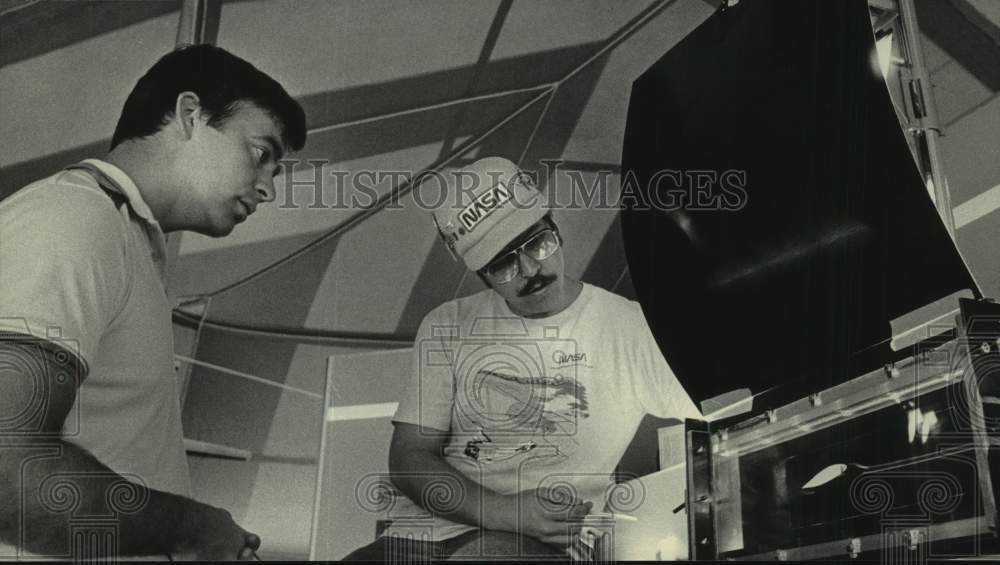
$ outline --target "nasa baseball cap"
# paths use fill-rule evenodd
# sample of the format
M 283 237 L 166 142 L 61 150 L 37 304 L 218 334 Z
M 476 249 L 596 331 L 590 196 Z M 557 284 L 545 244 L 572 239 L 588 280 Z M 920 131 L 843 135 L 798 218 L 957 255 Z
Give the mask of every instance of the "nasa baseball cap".
M 460 257 L 470 270 L 479 271 L 518 236 L 545 216 L 550 210 L 542 193 L 536 188 L 532 179 L 512 162 L 502 157 L 487 157 L 479 160 L 467 167 L 447 174 L 446 196 L 442 205 L 433 211 L 433 217 L 440 235 L 454 257 Z

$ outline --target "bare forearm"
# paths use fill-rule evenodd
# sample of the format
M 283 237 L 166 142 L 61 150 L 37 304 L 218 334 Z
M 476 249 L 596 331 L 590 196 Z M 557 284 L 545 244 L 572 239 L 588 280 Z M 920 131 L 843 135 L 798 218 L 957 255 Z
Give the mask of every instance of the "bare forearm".
M 414 449 L 392 454 L 390 461 L 390 469 L 393 484 L 413 501 L 432 514 L 454 521 L 496 530 L 511 530 L 515 524 L 514 515 L 516 509 L 510 497 L 502 495 L 483 486 L 470 479 L 449 464 L 442 458 L 426 451 Z
M 95 517 L 110 518 L 115 529 L 118 552 L 122 555 L 164 555 L 182 550 L 196 534 L 207 506 L 184 497 L 148 488 L 116 473 L 79 446 L 60 440 L 10 443 L 0 446 L 0 492 L 3 502 L 0 512 L 0 537 L 29 551 L 45 555 L 67 555 L 72 518 Z

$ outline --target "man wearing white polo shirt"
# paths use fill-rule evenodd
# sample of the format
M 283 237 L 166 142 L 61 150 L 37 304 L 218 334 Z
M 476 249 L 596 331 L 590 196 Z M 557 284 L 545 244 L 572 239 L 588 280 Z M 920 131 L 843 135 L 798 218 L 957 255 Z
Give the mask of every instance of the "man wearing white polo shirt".
M 182 432 L 177 382 L 174 372 L 171 309 L 162 283 L 166 232 L 189 230 L 212 236 L 225 236 L 261 203 L 274 200 L 273 178 L 284 150 L 302 148 L 305 138 L 304 112 L 277 82 L 242 59 L 212 45 L 198 45 L 166 54 L 140 79 L 126 101 L 106 159 L 89 159 L 20 189 L 0 204 L 0 559 L 35 556 L 77 560 L 145 555 L 206 560 L 251 559 L 261 540 L 237 525 L 227 511 L 192 500 Z
M 434 212 L 435 223 L 449 250 L 490 287 L 474 295 L 447 302 L 431 311 L 421 323 L 414 350 L 413 380 L 396 413 L 389 462 L 391 481 L 403 493 L 390 512 L 391 525 L 377 541 L 350 554 L 347 559 L 391 561 L 421 559 L 565 559 L 567 551 L 578 556 L 586 554 L 579 535 L 581 522 L 589 514 L 617 510 L 607 496 L 615 468 L 645 414 L 681 419 L 702 417 L 662 357 L 637 303 L 564 275 L 563 238 L 543 198 L 527 175 L 505 158 L 485 158 L 450 176 L 446 202 Z

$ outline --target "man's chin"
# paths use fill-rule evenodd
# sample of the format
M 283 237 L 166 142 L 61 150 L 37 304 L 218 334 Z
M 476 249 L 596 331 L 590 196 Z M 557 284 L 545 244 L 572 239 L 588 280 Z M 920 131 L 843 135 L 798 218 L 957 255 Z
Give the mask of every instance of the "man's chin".
M 190 230 L 205 236 L 216 238 L 224 237 L 230 235 L 234 229 L 236 225 L 235 223 L 228 223 L 228 224 L 205 226 L 199 226 Z

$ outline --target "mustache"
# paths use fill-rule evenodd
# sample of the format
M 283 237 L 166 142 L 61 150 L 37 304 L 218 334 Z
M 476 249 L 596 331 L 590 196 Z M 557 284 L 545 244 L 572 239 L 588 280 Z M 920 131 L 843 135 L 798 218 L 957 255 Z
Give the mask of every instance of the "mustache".
M 521 289 L 517 293 L 519 297 L 524 297 L 536 290 L 555 282 L 556 278 L 554 275 L 545 275 L 537 274 L 529 279 Z

